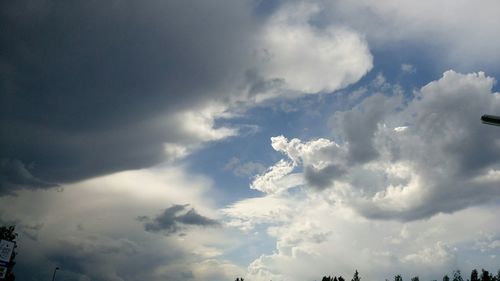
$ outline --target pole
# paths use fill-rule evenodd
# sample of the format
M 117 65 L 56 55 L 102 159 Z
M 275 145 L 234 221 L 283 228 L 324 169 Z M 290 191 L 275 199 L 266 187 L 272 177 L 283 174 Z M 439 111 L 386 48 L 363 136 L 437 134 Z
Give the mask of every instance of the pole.
M 54 269 L 52 280 L 53 281 L 55 280 L 56 272 L 56 271 L 60 269 L 61 268 L 57 267 Z
M 485 124 L 491 125 L 500 126 L 500 116 L 488 115 L 484 115 L 481 117 L 481 121 Z

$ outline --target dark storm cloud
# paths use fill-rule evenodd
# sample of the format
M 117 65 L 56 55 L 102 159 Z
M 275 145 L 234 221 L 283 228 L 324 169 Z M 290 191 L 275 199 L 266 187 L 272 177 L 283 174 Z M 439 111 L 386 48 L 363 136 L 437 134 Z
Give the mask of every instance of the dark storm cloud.
M 220 226 L 218 221 L 205 217 L 196 212 L 194 208 L 187 209 L 188 205 L 174 205 L 166 209 L 160 214 L 153 219 L 145 216 L 137 218 L 140 221 L 144 221 L 144 227 L 146 231 L 153 232 L 161 232 L 167 235 L 175 234 L 183 230 L 187 226 L 203 226 L 201 227 Z
M 148 166 L 164 160 L 163 142 L 191 142 L 202 141 L 178 131 L 178 124 L 161 119 L 181 110 L 197 108 L 209 100 L 224 99 L 228 92 L 225 84 L 229 76 L 244 75 L 246 62 L 249 58 L 253 25 L 247 2 L 218 1 L 143 1 L 139 2 L 95 1 L 68 2 L 62 1 L 13 1 L 0 3 L 0 94 L 0 157 L 37 165 L 32 171 L 33 177 L 52 182 L 66 182 L 120 170 Z
M 58 185 L 46 182 L 32 175 L 28 169 L 22 162 L 18 160 L 6 159 L 0 159 L 0 195 L 12 194 L 16 190 L 23 188 L 33 189 L 34 188 L 46 188 Z

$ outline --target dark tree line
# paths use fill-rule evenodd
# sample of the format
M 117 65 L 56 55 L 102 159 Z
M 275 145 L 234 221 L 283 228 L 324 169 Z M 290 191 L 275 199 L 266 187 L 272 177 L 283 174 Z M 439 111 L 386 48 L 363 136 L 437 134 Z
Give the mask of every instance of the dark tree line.
M 337 276 L 330 277 L 332 276 L 324 276 L 321 281 L 345 281 L 345 279 L 341 276 L 337 277 Z M 353 281 L 359 281 L 362 279 L 360 279 L 358 271 L 356 270 L 352 279 L 350 280 Z
M 500 268 L 498 271 L 496 275 L 494 275 L 488 271 L 484 269 L 481 270 L 481 274 L 478 273 L 477 269 L 473 269 L 470 276 L 470 279 L 465 280 L 468 281 L 500 281 Z M 461 270 L 457 270 L 452 273 L 454 274 L 453 275 L 451 281 L 465 281 L 461 275 Z M 445 281 L 450 281 L 450 277 L 448 275 L 444 275 L 442 280 Z
M 495 276 L 486 270 L 482 269 L 481 274 L 475 269 L 471 271 L 470 279 L 464 280 L 461 274 L 461 270 L 456 270 L 453 272 L 451 281 L 500 281 L 500 268 Z M 345 281 L 345 279 L 341 276 L 323 276 L 321 281 Z M 351 281 L 361 281 L 358 270 L 356 270 Z M 394 281 L 403 281 L 402 275 L 398 275 L 394 276 Z M 450 277 L 448 275 L 444 275 L 441 281 L 450 281 Z M 412 281 L 419 281 L 419 276 L 415 276 L 410 279 Z M 237 278 L 236 281 L 244 281 L 244 278 Z M 385 281 L 389 281 L 387 278 Z M 431 280 L 434 281 L 439 281 L 437 280 Z
M 500 281 L 500 268 L 497 272 L 496 275 L 494 275 L 488 271 L 484 269 L 481 270 L 481 274 L 475 269 L 473 269 L 470 276 L 470 279 L 463 279 L 462 275 L 460 270 L 456 270 L 453 272 L 451 280 L 447 274 L 443 276 L 442 281 Z M 329 276 L 323 276 L 322 281 L 345 281 L 345 279 L 341 276 L 338 277 L 334 276 L 333 277 Z M 361 279 L 357 270 L 356 270 L 353 277 L 350 281 L 360 281 Z M 394 281 L 403 281 L 402 275 L 398 275 L 394 276 Z M 419 281 L 419 276 L 415 276 L 410 279 L 412 281 Z M 390 281 L 387 278 L 386 281 Z M 431 281 L 437 281 L 436 279 Z

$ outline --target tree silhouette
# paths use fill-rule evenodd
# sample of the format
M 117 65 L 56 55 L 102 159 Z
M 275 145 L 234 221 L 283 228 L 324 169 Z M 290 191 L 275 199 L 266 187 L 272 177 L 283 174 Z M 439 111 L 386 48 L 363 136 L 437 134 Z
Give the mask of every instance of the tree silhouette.
M 486 270 L 482 269 L 481 277 L 481 281 L 492 281 L 492 279 L 493 279 L 491 274 Z
M 453 273 L 453 277 L 452 281 L 464 281 L 461 275 L 461 271 L 459 270 L 455 270 Z
M 473 269 L 471 273 L 471 276 L 470 281 L 479 281 L 478 275 L 478 271 L 475 269 Z
M 360 279 L 359 274 L 357 270 L 356 269 L 353 277 L 351 281 L 360 281 Z
M 15 226 L 0 226 L 0 239 L 10 241 L 15 243 L 15 239 L 17 238 L 17 233 L 15 233 Z M 8 270 L 6 276 L 5 281 L 13 281 L 15 280 L 15 276 L 13 272 L 13 268 L 16 263 L 15 262 L 15 258 L 17 253 L 13 250 L 11 257 L 11 259 L 8 265 Z M 17 245 L 14 245 L 14 249 L 17 248 Z
M 486 270 L 482 269 L 480 277 L 477 270 L 473 269 L 471 273 L 471 278 L 466 281 L 500 281 L 500 268 L 495 276 Z M 345 279 L 341 276 L 338 277 L 334 275 L 333 277 L 329 275 L 329 276 L 324 275 L 320 281 L 345 281 Z M 464 280 L 461 274 L 461 271 L 457 269 L 457 270 L 453 271 L 452 279 L 451 281 L 464 281 Z M 353 277 L 350 281 L 361 281 L 358 270 L 355 270 Z M 394 281 L 403 281 L 403 277 L 399 274 L 394 276 Z M 450 281 L 450 278 L 446 273 L 441 280 L 444 281 Z M 411 281 L 419 281 L 419 276 L 415 276 L 411 278 Z M 236 281 L 245 281 L 242 279 L 237 278 Z M 389 281 L 387 278 L 385 281 Z M 436 279 L 431 281 L 437 281 Z

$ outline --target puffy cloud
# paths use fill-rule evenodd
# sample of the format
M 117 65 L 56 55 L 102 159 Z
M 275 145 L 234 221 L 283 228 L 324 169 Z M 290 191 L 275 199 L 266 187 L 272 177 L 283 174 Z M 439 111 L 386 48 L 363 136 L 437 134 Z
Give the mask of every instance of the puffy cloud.
M 379 153 L 374 146 L 373 140 L 378 128 L 379 123 L 384 120 L 386 115 L 394 112 L 397 107 L 401 105 L 402 96 L 398 95 L 388 98 L 383 95 L 379 94 L 370 96 L 364 100 L 351 111 L 341 112 L 335 114 L 332 121 L 334 129 L 340 128 L 340 136 L 347 145 L 347 157 L 349 162 L 354 163 L 366 162 L 371 160 L 377 158 Z
M 257 190 L 268 193 L 273 193 L 285 190 L 291 187 L 297 186 L 302 183 L 302 180 L 300 174 L 290 174 L 294 169 L 296 165 L 293 163 L 282 160 L 273 166 L 269 168 L 269 170 L 263 174 L 256 177 L 251 184 L 250 187 Z
M 377 1 L 373 0 L 353 1 L 319 1 L 326 7 L 320 20 L 332 23 L 346 25 L 361 33 L 366 35 L 372 49 L 382 50 L 396 46 L 401 46 L 402 42 L 409 42 L 414 50 L 421 48 L 425 52 L 431 48 L 431 55 L 435 59 L 434 64 L 443 67 L 457 66 L 455 67 L 468 66 L 485 68 L 496 66 L 500 60 L 500 56 L 496 50 L 500 48 L 500 40 L 497 35 L 496 27 L 500 25 L 500 19 L 494 15 L 500 7 L 498 2 L 494 0 L 478 2 L 445 0 L 441 1 L 408 1 L 387 0 Z
M 496 112 L 500 110 L 500 94 L 491 92 L 494 80 L 483 73 L 460 74 L 453 71 L 446 71 L 442 78 L 426 85 L 416 92 L 414 97 L 405 104 L 400 94 L 389 96 L 376 94 L 364 99 L 360 104 L 349 110 L 335 113 L 331 120 L 333 131 L 339 142 L 321 139 L 304 142 L 298 139 L 289 140 L 283 137 L 272 138 L 273 149 L 286 155 L 291 161 L 282 159 L 266 173 L 255 178 L 261 191 L 272 193 L 294 186 L 290 185 L 279 188 L 265 188 L 264 182 L 271 186 L 291 175 L 296 168 L 303 167 L 302 173 L 307 186 L 319 189 L 329 189 L 332 200 L 346 201 L 356 210 L 367 217 L 381 219 L 413 220 L 428 217 L 440 212 L 452 212 L 475 205 L 486 203 L 499 198 L 500 194 L 497 188 L 500 178 L 496 176 L 500 168 L 497 161 L 500 156 L 500 130 L 479 123 L 479 117 L 485 112 Z
M 265 77 L 282 82 L 284 87 L 290 90 L 307 93 L 331 92 L 344 87 L 359 80 L 372 66 L 372 58 L 366 43 L 360 35 L 350 30 L 340 27 L 331 27 L 321 28 L 310 23 L 311 19 L 321 11 L 321 6 L 309 3 L 300 3 L 291 5 L 285 5 L 269 19 L 268 24 L 263 27 L 261 58 L 262 62 L 261 71 Z
M 272 147 L 277 151 L 280 151 L 291 159 L 291 161 L 281 160 L 274 165 L 266 172 L 257 176 L 251 184 L 251 188 L 259 190 L 268 193 L 275 193 L 304 183 L 304 178 L 314 181 L 316 179 L 320 187 L 323 180 L 318 177 L 317 173 L 328 171 L 333 172 L 342 173 L 342 167 L 336 165 L 332 163 L 328 164 L 320 159 L 324 158 L 329 159 L 336 154 L 340 154 L 344 153 L 337 144 L 325 139 L 314 140 L 306 143 L 301 143 L 299 139 L 293 139 L 289 142 L 284 136 L 279 136 L 271 138 Z M 292 173 L 293 170 L 301 164 L 308 167 L 303 176 L 299 173 Z M 318 161 L 309 167 L 308 163 L 313 159 Z
M 234 221 L 243 216 L 254 229 L 259 225 L 267 227 L 267 234 L 276 240 L 276 249 L 271 253 L 263 254 L 252 262 L 247 269 L 246 280 L 313 280 L 325 275 L 341 275 L 345 278 L 350 278 L 356 268 L 361 274 L 361 278 L 388 279 L 397 274 L 402 274 L 405 279 L 419 274 L 421 279 L 438 279 L 445 273 L 459 268 L 464 272 L 469 272 L 472 268 L 480 266 L 495 270 L 498 263 L 498 257 L 492 259 L 488 256 L 495 252 L 495 248 L 482 247 L 488 252 L 483 252 L 475 245 L 479 236 L 489 246 L 500 234 L 500 229 L 495 222 L 500 210 L 498 206 L 469 208 L 450 214 L 440 214 L 426 220 L 406 222 L 367 219 L 352 210 L 349 205 L 337 201 L 333 205 L 324 195 L 314 192 L 305 195 L 299 199 L 281 196 L 281 204 L 274 204 L 275 216 L 282 219 L 263 219 L 261 206 L 268 206 L 269 200 L 277 195 L 267 195 L 261 198 L 254 198 L 252 206 L 245 204 L 245 200 L 232 206 L 226 213 Z M 483 233 L 490 233 L 491 238 L 487 239 Z M 294 206 L 286 210 L 279 206 Z
M 219 224 L 217 221 L 198 214 L 194 208 L 191 208 L 185 212 L 188 205 L 174 205 L 166 209 L 161 213 L 152 219 L 146 216 L 142 216 L 138 218 L 139 221 L 143 221 L 145 230 L 152 232 L 161 232 L 170 235 L 183 230 L 187 226 L 218 226 Z

